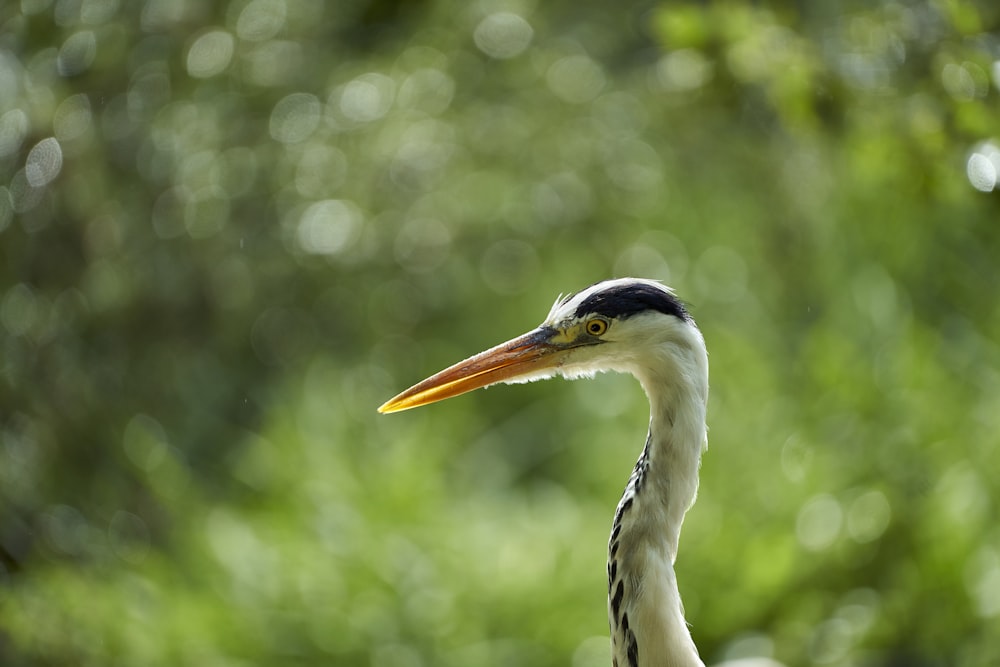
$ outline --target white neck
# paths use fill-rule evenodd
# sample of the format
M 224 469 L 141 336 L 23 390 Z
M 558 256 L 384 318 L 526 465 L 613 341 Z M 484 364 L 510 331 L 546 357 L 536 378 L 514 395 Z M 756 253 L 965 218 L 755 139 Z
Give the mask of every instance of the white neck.
M 684 515 L 695 499 L 701 455 L 706 445 L 707 357 L 693 355 L 678 366 L 676 357 L 659 368 L 645 368 L 634 371 L 651 402 L 650 431 L 645 445 L 616 511 L 609 547 L 609 616 L 612 638 L 613 664 L 617 667 L 704 667 L 686 624 L 673 567 Z

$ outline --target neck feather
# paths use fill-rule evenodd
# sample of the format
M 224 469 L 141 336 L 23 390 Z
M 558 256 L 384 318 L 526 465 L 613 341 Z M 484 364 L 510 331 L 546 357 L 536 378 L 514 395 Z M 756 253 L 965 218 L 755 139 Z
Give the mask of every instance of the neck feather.
M 609 547 L 609 616 L 614 664 L 618 667 L 704 667 L 686 624 L 673 567 L 684 515 L 695 499 L 701 455 L 706 445 L 707 358 L 691 358 L 692 366 L 687 368 L 670 367 L 663 370 L 670 374 L 670 383 L 653 369 L 635 373 L 650 399 L 651 414 L 649 435 L 616 511 Z

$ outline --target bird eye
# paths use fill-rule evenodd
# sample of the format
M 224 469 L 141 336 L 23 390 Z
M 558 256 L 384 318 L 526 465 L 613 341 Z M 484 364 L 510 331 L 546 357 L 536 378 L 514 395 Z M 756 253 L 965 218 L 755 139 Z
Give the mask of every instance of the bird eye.
M 605 320 L 597 318 L 589 320 L 586 324 L 586 330 L 590 335 L 597 336 L 603 335 L 607 330 L 608 324 Z

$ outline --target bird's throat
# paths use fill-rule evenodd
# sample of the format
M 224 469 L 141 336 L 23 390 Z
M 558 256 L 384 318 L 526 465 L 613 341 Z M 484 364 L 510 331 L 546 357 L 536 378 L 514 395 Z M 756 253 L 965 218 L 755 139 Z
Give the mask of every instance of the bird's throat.
M 684 515 L 693 502 L 697 491 L 700 457 L 705 445 L 704 401 L 692 401 L 688 406 L 666 401 L 660 405 L 651 397 L 652 414 L 649 434 L 616 510 L 609 541 L 608 570 L 608 609 L 614 665 L 618 667 L 703 667 L 685 620 L 673 567 Z

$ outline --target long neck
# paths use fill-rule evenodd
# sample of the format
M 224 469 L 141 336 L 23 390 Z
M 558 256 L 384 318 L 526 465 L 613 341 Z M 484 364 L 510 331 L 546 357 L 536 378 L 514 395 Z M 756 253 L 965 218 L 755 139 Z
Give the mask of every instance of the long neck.
M 705 371 L 687 375 L 684 386 L 678 386 L 672 391 L 663 391 L 663 378 L 638 376 L 651 402 L 650 430 L 645 445 L 617 508 L 610 540 L 608 565 L 609 597 L 608 608 L 612 639 L 613 666 L 618 667 L 704 667 L 685 622 L 673 565 L 684 515 L 693 502 L 697 491 L 700 458 L 706 444 L 705 403 L 707 396 L 707 364 Z

